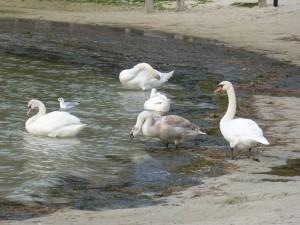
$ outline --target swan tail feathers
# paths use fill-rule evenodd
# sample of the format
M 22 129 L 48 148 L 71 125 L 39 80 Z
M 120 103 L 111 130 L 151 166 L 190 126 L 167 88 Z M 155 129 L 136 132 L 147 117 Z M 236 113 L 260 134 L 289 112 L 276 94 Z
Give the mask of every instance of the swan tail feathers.
M 254 140 L 260 143 L 265 145 L 269 145 L 269 144 L 268 140 L 264 137 L 263 136 Z
M 161 78 L 162 80 L 166 80 L 166 81 L 170 79 L 172 76 L 174 72 L 175 71 L 172 71 L 168 73 L 161 73 Z
M 268 141 L 265 137 L 261 137 L 259 142 L 265 145 L 269 145 L 269 142 Z
M 67 126 L 60 130 L 59 131 L 56 136 L 61 137 L 70 137 L 75 136 L 87 125 L 85 124 L 76 124 L 68 126 Z

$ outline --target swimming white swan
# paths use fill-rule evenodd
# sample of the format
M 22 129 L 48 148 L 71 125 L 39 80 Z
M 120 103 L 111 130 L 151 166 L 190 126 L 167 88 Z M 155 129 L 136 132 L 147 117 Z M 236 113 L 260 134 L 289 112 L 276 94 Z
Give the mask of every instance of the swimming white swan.
M 224 137 L 230 144 L 231 151 L 231 155 L 232 159 L 234 158 L 233 153 L 234 148 L 244 149 L 248 149 L 248 159 L 251 155 L 251 148 L 256 146 L 259 143 L 266 145 L 270 145 L 269 144 L 268 140 L 263 136 L 263 132 L 261 128 L 253 120 L 241 118 L 233 119 L 235 115 L 236 109 L 236 98 L 234 89 L 232 84 L 227 81 L 222 81 L 218 86 L 215 92 L 227 91 L 228 99 L 228 106 L 226 114 L 223 117 L 220 122 L 220 128 L 221 132 Z
M 58 100 L 60 103 L 60 108 L 65 109 L 74 107 L 80 104 L 80 102 L 64 102 L 64 100 L 61 96 L 61 98 L 58 98 Z
M 169 99 L 164 95 L 159 92 L 154 88 L 151 90 L 151 94 L 150 97 L 144 104 L 144 109 L 149 110 L 151 110 L 164 113 L 167 112 L 169 112 L 170 108 L 170 99 Z
M 164 116 L 157 118 L 154 117 L 154 112 L 144 111 L 138 115 L 136 123 L 134 127 L 130 133 L 130 141 L 137 135 L 142 131 L 146 137 L 153 137 L 158 138 L 166 142 L 166 147 L 168 147 L 168 144 L 172 142 L 174 143 L 176 147 L 181 143 L 191 140 L 196 139 L 200 135 L 205 133 L 201 131 L 198 127 L 190 122 L 186 119 L 179 116 L 174 115 L 170 115 Z
M 157 88 L 161 86 L 161 85 L 169 80 L 172 76 L 174 71 L 172 71 L 168 73 L 163 73 L 156 70 L 152 68 L 149 64 L 145 63 L 140 63 L 130 69 L 123 70 L 119 75 L 120 82 L 125 86 L 126 86 L 133 89 L 137 89 L 141 88 L 143 90 L 149 90 L 153 88 Z
M 31 111 L 31 110 L 37 107 L 39 111 L 36 115 L 30 118 L 26 122 L 26 128 L 28 132 L 34 135 L 54 137 L 72 137 L 78 134 L 86 125 L 80 122 L 80 119 L 72 115 L 67 112 L 56 111 L 46 114 L 46 107 L 41 101 L 33 99 L 29 101 L 28 105 L 28 109 L 27 116 Z

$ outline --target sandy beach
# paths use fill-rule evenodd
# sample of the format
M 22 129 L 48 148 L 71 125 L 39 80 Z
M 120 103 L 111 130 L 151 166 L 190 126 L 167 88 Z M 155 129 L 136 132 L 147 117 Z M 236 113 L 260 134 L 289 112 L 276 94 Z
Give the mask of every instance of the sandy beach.
M 270 171 L 270 167 L 286 164 L 286 159 L 294 159 L 299 158 L 300 147 L 300 100 L 296 97 L 280 97 L 255 95 L 253 104 L 257 109 L 257 121 L 264 130 L 266 136 L 270 142 L 270 146 L 260 146 L 254 150 L 261 162 L 245 159 L 230 161 L 235 165 L 235 169 L 228 174 L 214 178 L 206 178 L 202 185 L 196 186 L 175 194 L 167 198 L 167 203 L 143 208 L 123 209 L 98 212 L 65 209 L 49 215 L 22 221 L 0 221 L 0 224 L 42 224 L 86 224 L 90 225 L 97 224 L 123 225 L 142 224 L 170 225 L 175 224 L 204 224 L 208 225 L 231 224 L 265 225 L 270 224 L 300 224 L 300 211 L 299 207 L 300 193 L 300 176 L 283 177 L 261 173 Z M 117 7 L 103 7 L 92 4 L 70 4 L 29 0 L 25 1 L 17 0 L 0 0 L 0 17 L 7 18 L 22 18 L 104 25 L 123 27 L 132 27 L 147 30 L 162 31 L 214 39 L 229 46 L 238 47 L 289 63 L 300 66 L 300 56 L 299 52 L 300 34 L 299 24 L 300 12 L 300 6 L 297 0 L 291 0 L 279 1 L 279 7 L 272 7 L 273 1 L 267 0 L 268 6 L 264 8 L 238 8 L 231 5 L 235 0 L 215 0 L 205 4 L 193 5 L 194 1 L 187 1 L 188 8 L 185 12 L 163 11 L 157 11 L 147 15 L 142 8 L 134 7 L 129 9 Z M 252 0 L 246 1 L 241 2 L 256 2 Z

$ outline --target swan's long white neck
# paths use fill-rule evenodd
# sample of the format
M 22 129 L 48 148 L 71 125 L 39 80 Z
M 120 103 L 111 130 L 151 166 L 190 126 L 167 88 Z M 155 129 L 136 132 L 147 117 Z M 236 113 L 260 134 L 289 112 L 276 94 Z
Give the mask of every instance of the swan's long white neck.
M 236 97 L 235 92 L 233 87 L 232 87 L 227 90 L 228 100 L 228 107 L 226 112 L 222 119 L 221 118 L 220 125 L 221 125 L 226 122 L 233 119 L 235 115 L 236 111 Z
M 46 113 L 46 109 L 45 105 L 42 102 L 38 101 L 37 102 L 37 106 L 39 110 L 38 113 L 27 120 L 26 125 L 28 125 L 35 121 L 36 120 L 41 116 L 45 115 Z
M 155 122 L 154 116 L 149 113 L 142 113 L 138 118 L 135 127 L 138 128 L 138 133 L 142 130 L 145 135 L 151 135 L 152 132 L 150 132 L 154 129 L 153 126 Z
M 143 131 L 145 135 L 150 136 L 151 136 L 152 132 L 154 129 L 154 125 L 155 121 L 154 117 L 147 117 L 147 118 L 144 123 L 143 126 Z
M 46 109 L 45 105 L 41 102 L 40 103 L 39 101 L 38 106 L 39 111 L 37 115 L 42 116 L 40 115 L 45 115 L 46 113 Z
M 160 76 L 149 64 L 145 63 L 141 63 L 137 65 L 134 68 L 135 72 L 137 73 L 141 71 L 141 70 L 145 70 L 146 69 L 151 75 L 152 76 L 157 79 L 159 80 L 160 78 Z

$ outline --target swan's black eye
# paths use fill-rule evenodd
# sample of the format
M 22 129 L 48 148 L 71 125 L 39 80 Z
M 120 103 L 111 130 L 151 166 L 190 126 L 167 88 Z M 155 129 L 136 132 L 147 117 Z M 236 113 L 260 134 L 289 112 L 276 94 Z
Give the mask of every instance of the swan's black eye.
M 217 86 L 223 88 L 224 84 L 220 84 L 220 85 Z
M 31 108 L 31 105 L 29 105 L 28 108 Z

